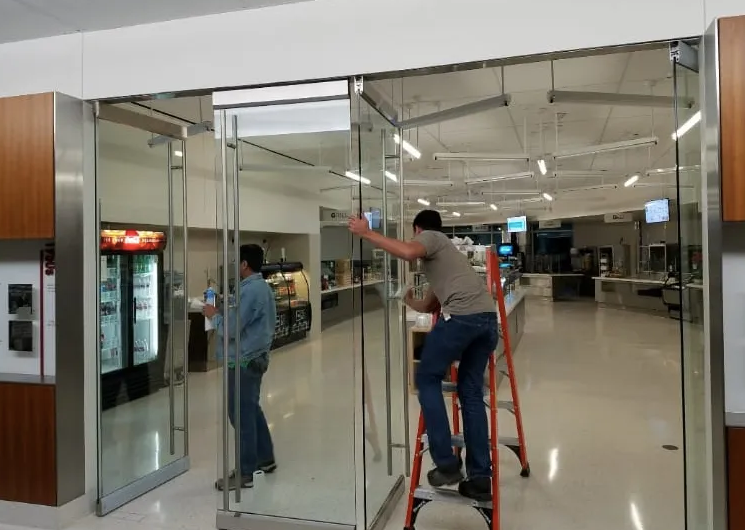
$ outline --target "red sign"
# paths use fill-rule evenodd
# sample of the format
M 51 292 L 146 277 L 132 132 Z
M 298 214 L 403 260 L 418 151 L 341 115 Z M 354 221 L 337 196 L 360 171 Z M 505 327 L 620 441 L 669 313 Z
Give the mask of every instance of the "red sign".
M 165 234 L 161 232 L 128 230 L 102 230 L 101 235 L 100 247 L 104 251 L 137 252 L 144 251 L 160 251 L 164 249 L 166 245 L 166 239 Z

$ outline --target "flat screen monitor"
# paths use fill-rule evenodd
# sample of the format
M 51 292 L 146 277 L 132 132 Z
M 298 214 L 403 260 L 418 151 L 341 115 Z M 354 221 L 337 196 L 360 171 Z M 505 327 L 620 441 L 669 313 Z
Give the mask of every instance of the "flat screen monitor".
M 526 216 L 521 216 L 519 217 L 511 217 L 507 218 L 507 231 L 511 233 L 514 232 L 527 232 L 527 220 Z
M 658 199 L 660 200 L 655 200 L 645 203 L 645 219 L 648 224 L 664 222 L 668 222 L 670 217 L 669 206 L 669 199 Z
M 380 209 L 372 209 L 368 212 L 364 212 L 364 216 L 365 216 L 371 229 L 380 229 L 381 221 L 381 213 Z
M 504 257 L 511 257 L 515 255 L 515 250 L 514 245 L 510 244 L 500 244 L 497 248 L 497 252 L 499 256 Z

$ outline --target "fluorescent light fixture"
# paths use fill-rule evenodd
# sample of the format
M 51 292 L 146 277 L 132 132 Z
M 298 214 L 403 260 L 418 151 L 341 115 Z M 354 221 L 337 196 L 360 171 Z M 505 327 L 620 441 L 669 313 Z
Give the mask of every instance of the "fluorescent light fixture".
M 467 179 L 464 181 L 466 185 L 483 184 L 502 181 L 509 180 L 514 180 L 531 178 L 535 177 L 533 172 L 520 172 L 522 173 L 517 173 L 474 178 L 472 179 Z
M 183 152 L 179 150 L 174 150 L 173 154 L 177 157 L 183 157 Z
M 639 175 L 632 175 L 631 177 L 624 182 L 624 187 L 629 187 L 635 184 L 639 179 Z
M 564 188 L 560 188 L 558 191 L 562 193 L 568 193 L 588 191 L 603 190 L 618 189 L 618 186 L 615 184 L 600 184 L 602 185 L 588 186 L 584 187 Z
M 674 183 L 651 183 L 645 182 L 643 183 L 638 183 L 634 185 L 634 188 L 656 188 L 658 189 L 663 188 L 676 189 L 674 188 L 687 189 L 693 189 L 697 188 L 693 185 L 679 185 L 679 186 Z
M 548 193 L 544 192 L 542 193 L 542 197 L 548 201 L 553 201 L 553 197 Z
M 499 191 L 493 190 L 482 191 L 482 195 L 503 196 L 511 196 L 534 195 L 538 195 L 541 193 L 536 190 L 503 190 Z
M 453 211 L 452 214 L 454 217 L 461 217 L 461 214 L 459 212 L 455 211 Z
M 668 168 L 662 168 L 654 169 L 646 171 L 646 175 L 649 177 L 659 175 L 675 174 L 676 170 L 676 167 L 672 167 Z M 679 169 L 681 173 L 685 172 L 689 172 L 700 171 L 701 167 L 700 165 L 693 165 L 691 166 L 681 166 Z
M 553 178 L 574 178 L 597 177 L 605 177 L 610 175 L 610 172 L 606 170 L 558 170 L 553 173 Z
M 658 137 L 649 137 L 645 138 L 639 138 L 631 140 L 597 145 L 573 149 L 564 150 L 553 154 L 554 159 L 570 158 L 574 157 L 585 156 L 630 149 L 642 148 L 657 145 L 658 141 Z
M 239 170 L 243 172 L 281 173 L 327 173 L 332 171 L 332 167 L 328 166 L 300 165 L 284 165 L 262 164 L 243 164 L 239 166 Z
M 486 203 L 482 201 L 451 201 L 449 202 L 438 202 L 437 205 L 440 206 L 484 206 Z
M 422 198 L 420 198 L 416 200 L 418 203 L 424 206 L 430 206 L 431 202 L 427 200 Z
M 398 177 L 393 173 L 387 170 L 384 173 L 386 177 L 390 180 L 394 182 L 398 182 Z
M 444 213 L 448 213 L 448 210 L 444 209 L 437 209 L 439 210 L 435 210 L 439 213 L 444 214 Z
M 497 211 L 498 209 L 497 205 L 492 203 L 492 204 L 489 205 L 489 206 L 492 210 Z
M 684 124 L 680 126 L 678 130 L 671 134 L 672 140 L 677 140 L 684 135 L 696 125 L 701 121 L 702 116 L 700 109 L 688 119 Z
M 417 159 L 421 158 L 421 152 L 415 147 L 406 140 L 404 139 L 402 144 L 402 148 L 414 158 Z M 399 135 L 395 133 L 394 140 L 397 144 L 401 144 L 401 139 Z
M 547 93 L 547 98 L 550 103 L 565 103 L 588 104 L 619 106 L 652 107 L 671 108 L 675 105 L 675 99 L 670 96 L 660 96 L 637 94 L 626 94 L 583 91 L 562 91 L 552 90 Z M 691 98 L 681 98 L 678 98 L 678 105 L 681 107 L 691 108 L 695 101 Z
M 547 173 L 547 166 L 545 160 L 541 158 L 537 160 L 537 164 L 541 174 L 545 176 Z
M 432 180 L 406 180 L 406 178 L 403 182 L 404 186 L 411 186 L 434 187 L 451 187 L 454 185 L 452 181 Z
M 530 158 L 529 155 L 525 154 L 493 153 L 463 153 L 435 153 L 432 158 L 436 161 L 469 161 L 498 162 L 521 161 L 529 162 Z
M 364 177 L 362 177 L 350 171 L 346 171 L 344 176 L 350 179 L 368 185 L 372 183 L 371 182 L 370 180 Z

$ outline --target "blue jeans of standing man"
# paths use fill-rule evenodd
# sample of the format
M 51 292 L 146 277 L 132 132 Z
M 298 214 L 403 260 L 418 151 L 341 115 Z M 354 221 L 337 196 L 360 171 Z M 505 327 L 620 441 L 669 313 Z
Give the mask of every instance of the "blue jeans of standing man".
M 229 369 L 228 394 L 228 413 L 230 421 L 235 429 L 236 424 L 235 411 L 235 370 L 240 369 L 240 460 L 240 469 L 242 477 L 251 477 L 260 466 L 274 461 L 273 443 L 266 419 L 260 404 L 261 384 L 263 376 L 268 367 L 268 360 L 264 357 L 250 361 L 249 365 Z
M 498 342 L 498 329 L 496 313 L 480 313 L 470 315 L 452 316 L 447 320 L 440 318 L 426 338 L 416 376 L 419 400 L 426 427 L 430 452 L 436 466 L 445 469 L 457 469 L 458 461 L 453 451 L 450 425 L 442 391 L 442 382 L 452 363 L 459 360 L 457 387 L 463 419 L 463 431 L 466 447 L 466 467 L 469 478 L 491 477 L 491 461 L 489 448 L 487 415 L 483 399 L 484 374 L 490 357 L 495 350 Z

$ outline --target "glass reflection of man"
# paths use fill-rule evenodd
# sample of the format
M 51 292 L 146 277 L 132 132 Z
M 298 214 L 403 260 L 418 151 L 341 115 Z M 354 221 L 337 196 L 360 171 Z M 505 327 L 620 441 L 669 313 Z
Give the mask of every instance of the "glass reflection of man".
M 410 261 L 421 259 L 423 271 L 431 287 L 423 300 L 414 300 L 412 289 L 406 294 L 405 303 L 417 312 L 433 312 L 440 306 L 441 316 L 426 338 L 416 376 L 419 399 L 426 426 L 431 455 L 436 467 L 427 474 L 428 481 L 434 488 L 458 484 L 458 490 L 463 496 L 482 501 L 491 501 L 491 462 L 488 438 L 488 424 L 483 399 L 483 380 L 488 361 L 496 347 L 498 338 L 496 311 L 496 304 L 487 291 L 484 282 L 473 269 L 468 260 L 442 232 L 442 219 L 437 211 L 423 210 L 413 219 L 414 239 L 409 242 L 393 239 L 371 230 L 365 218 L 354 217 L 349 220 L 350 231 L 396 257 Z M 452 448 L 451 430 L 442 392 L 442 382 L 447 371 L 454 361 L 459 361 L 457 389 L 462 411 L 466 449 L 466 467 L 468 478 L 464 480 L 460 463 Z
M 229 474 L 227 488 L 231 490 L 253 487 L 253 476 L 256 471 L 270 473 L 276 470 L 272 438 L 260 403 L 261 381 L 269 366 L 269 352 L 273 341 L 276 321 L 276 309 L 273 291 L 265 281 L 260 271 L 264 260 L 264 252 L 259 245 L 250 244 L 240 246 L 240 306 L 238 310 L 240 325 L 240 345 L 235 344 L 235 308 L 229 309 L 228 324 L 230 341 L 227 362 L 229 373 L 229 397 L 228 412 L 231 423 L 235 428 L 236 421 L 240 421 L 240 463 L 240 485 L 235 470 Z M 217 358 L 223 359 L 224 316 L 213 306 L 205 305 L 204 316 L 211 319 L 218 335 Z M 240 370 L 240 418 L 235 418 L 235 370 Z M 224 478 L 220 478 L 214 485 L 219 490 L 225 490 Z M 236 350 L 241 352 L 236 361 Z

